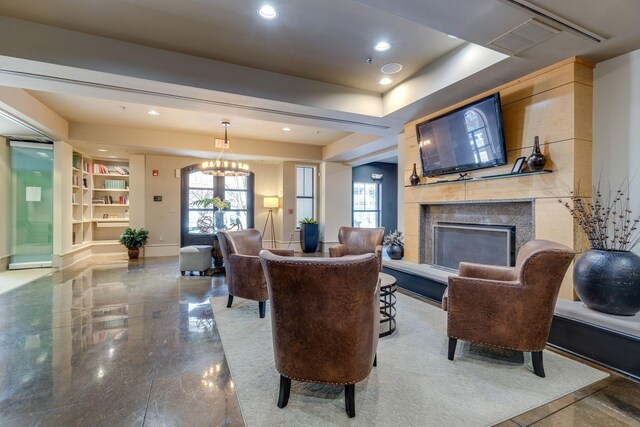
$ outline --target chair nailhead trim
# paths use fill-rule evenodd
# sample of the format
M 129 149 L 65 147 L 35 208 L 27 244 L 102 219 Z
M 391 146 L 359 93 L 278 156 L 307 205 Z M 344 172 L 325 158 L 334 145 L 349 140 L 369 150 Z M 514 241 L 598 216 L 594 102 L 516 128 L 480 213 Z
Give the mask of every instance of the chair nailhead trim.
M 314 380 L 291 377 L 283 374 L 282 375 L 292 380 L 294 380 L 304 382 L 311 382 L 320 384 L 339 385 L 348 385 L 357 383 L 367 378 L 368 375 L 360 379 L 358 379 L 352 382 L 331 382 Z

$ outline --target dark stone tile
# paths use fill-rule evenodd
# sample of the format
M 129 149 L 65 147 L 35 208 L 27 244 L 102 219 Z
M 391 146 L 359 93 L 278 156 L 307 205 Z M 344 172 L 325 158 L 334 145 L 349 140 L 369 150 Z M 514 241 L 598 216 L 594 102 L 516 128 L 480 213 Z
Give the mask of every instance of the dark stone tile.
M 106 390 L 99 400 L 88 399 L 80 403 L 60 407 L 55 409 L 17 418 L 4 418 L 0 415 L 0 424 L 15 426 L 93 426 L 97 427 L 104 426 L 142 426 L 151 385 L 151 382 L 143 384 Z
M 608 378 L 583 388 L 561 398 L 522 414 L 512 419 L 514 421 L 519 425 L 526 426 L 530 425 L 556 412 L 577 402 L 585 397 L 597 392 L 605 388 L 614 380 Z
M 173 375 L 155 380 L 152 388 L 145 422 L 145 426 L 244 426 L 238 403 L 226 366 L 219 363 L 204 367 L 201 373 L 193 373 Z

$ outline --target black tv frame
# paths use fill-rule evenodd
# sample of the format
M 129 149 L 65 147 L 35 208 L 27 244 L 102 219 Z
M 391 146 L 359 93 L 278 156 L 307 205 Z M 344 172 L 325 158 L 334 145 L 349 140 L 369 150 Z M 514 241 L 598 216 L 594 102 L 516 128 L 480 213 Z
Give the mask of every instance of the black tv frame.
M 507 159 L 506 142 L 504 135 L 503 122 L 500 94 L 497 92 L 445 113 L 416 124 L 416 134 L 421 165 L 421 176 L 431 177 L 455 173 L 481 169 L 500 166 L 504 165 L 508 163 Z M 431 122 L 456 113 L 492 98 L 495 99 L 494 106 L 496 110 L 497 127 L 498 134 L 502 141 L 501 147 L 504 154 L 504 162 L 497 162 L 493 161 L 482 163 L 476 163 L 461 165 L 445 168 L 437 169 L 430 171 L 426 171 L 422 151 L 420 144 L 421 140 L 419 130 L 420 126 L 427 124 Z

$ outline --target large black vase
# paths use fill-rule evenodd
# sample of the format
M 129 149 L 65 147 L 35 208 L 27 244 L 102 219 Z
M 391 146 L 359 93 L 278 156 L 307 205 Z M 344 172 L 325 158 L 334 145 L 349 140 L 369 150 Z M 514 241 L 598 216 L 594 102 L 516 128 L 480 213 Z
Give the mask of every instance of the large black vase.
M 617 315 L 631 316 L 640 311 L 640 257 L 631 252 L 621 251 L 588 250 L 576 262 L 574 270 L 574 284 L 577 295 L 589 308 L 606 313 Z
M 318 224 L 301 224 L 300 229 L 300 239 L 301 247 L 304 253 L 311 253 L 316 252 L 318 244 L 319 231 Z
M 395 260 L 399 260 L 403 258 L 404 254 L 404 247 L 400 245 L 391 244 L 391 245 L 386 246 L 386 250 L 387 254 L 391 259 Z

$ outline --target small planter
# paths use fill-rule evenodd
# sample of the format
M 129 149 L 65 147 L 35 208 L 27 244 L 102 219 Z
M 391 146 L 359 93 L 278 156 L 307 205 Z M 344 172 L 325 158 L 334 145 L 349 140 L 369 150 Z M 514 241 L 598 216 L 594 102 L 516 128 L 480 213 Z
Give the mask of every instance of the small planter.
M 399 260 L 403 258 L 404 254 L 404 248 L 402 245 L 392 244 L 387 246 L 386 247 L 386 251 L 388 256 L 393 260 Z
M 300 239 L 301 247 L 304 253 L 312 253 L 316 252 L 318 244 L 319 233 L 319 229 L 318 224 L 302 223 L 300 226 Z
M 640 257 L 631 252 L 625 251 L 609 251 L 592 249 L 586 252 L 576 261 L 574 271 L 574 284 L 577 295 L 591 309 L 611 314 L 625 316 L 632 316 L 640 311 Z
M 139 248 L 134 248 L 132 249 L 128 249 L 128 254 L 129 260 L 137 260 L 139 257 L 139 252 L 140 252 Z

